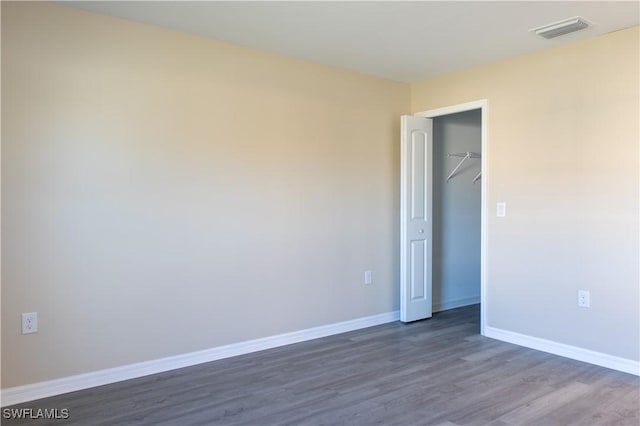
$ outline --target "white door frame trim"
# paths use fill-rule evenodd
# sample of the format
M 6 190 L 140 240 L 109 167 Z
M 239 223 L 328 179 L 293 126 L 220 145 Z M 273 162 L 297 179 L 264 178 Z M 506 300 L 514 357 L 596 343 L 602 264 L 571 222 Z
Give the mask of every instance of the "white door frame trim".
M 479 109 L 481 110 L 481 194 L 481 288 L 480 301 L 481 305 L 480 314 L 480 334 L 485 335 L 485 327 L 487 320 L 486 316 L 487 306 L 487 231 L 488 207 L 487 192 L 488 172 L 488 154 L 487 123 L 488 103 L 487 99 L 474 101 L 415 113 L 414 115 L 427 118 L 433 118 L 456 113 Z

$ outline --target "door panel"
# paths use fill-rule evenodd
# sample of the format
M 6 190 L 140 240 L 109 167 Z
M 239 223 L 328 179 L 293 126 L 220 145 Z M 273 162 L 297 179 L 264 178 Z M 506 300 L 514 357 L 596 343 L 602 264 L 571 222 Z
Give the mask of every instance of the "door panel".
M 425 164 L 426 138 L 424 133 L 420 131 L 411 131 L 411 169 L 408 174 L 411 178 L 410 198 L 412 215 L 411 216 L 412 220 L 424 219 L 426 210 L 425 177 Z
M 400 313 L 401 321 L 408 322 L 431 317 L 432 313 L 432 205 L 432 120 L 413 116 L 401 116 L 401 250 L 401 300 Z
M 410 261 L 411 267 L 411 301 L 421 300 L 424 299 L 427 293 L 425 284 L 426 270 L 424 261 L 426 254 L 426 242 L 423 240 L 419 241 L 411 241 L 411 257 Z

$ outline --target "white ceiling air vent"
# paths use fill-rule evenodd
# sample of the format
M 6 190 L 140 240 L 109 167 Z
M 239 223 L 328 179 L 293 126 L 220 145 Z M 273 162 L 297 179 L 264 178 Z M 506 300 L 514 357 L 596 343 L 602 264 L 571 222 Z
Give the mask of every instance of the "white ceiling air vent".
M 549 24 L 532 29 L 530 31 L 534 32 L 538 35 L 547 39 L 553 38 L 573 32 L 587 28 L 589 25 L 585 19 L 581 17 L 574 17 Z

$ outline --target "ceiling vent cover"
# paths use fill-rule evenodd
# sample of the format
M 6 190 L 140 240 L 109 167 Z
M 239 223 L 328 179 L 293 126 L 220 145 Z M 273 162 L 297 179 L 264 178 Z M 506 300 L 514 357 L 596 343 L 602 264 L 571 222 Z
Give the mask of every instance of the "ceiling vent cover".
M 534 32 L 538 35 L 547 39 L 553 38 L 573 32 L 587 28 L 589 25 L 585 19 L 581 17 L 575 17 L 549 24 L 532 29 L 530 31 Z

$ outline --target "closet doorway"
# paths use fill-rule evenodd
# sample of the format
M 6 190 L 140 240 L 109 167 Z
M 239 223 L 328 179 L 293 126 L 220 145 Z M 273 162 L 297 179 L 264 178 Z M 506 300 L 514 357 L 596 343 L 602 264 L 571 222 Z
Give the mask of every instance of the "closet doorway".
M 401 320 L 407 322 L 430 317 L 432 312 L 473 304 L 480 303 L 480 333 L 484 334 L 486 303 L 486 230 L 487 146 L 486 129 L 487 101 L 483 100 L 424 112 L 402 117 L 401 266 Z M 424 210 L 423 216 L 415 214 Z
M 481 112 L 479 109 L 433 118 L 433 176 L 432 307 L 434 312 L 480 303 L 480 273 L 481 185 Z

